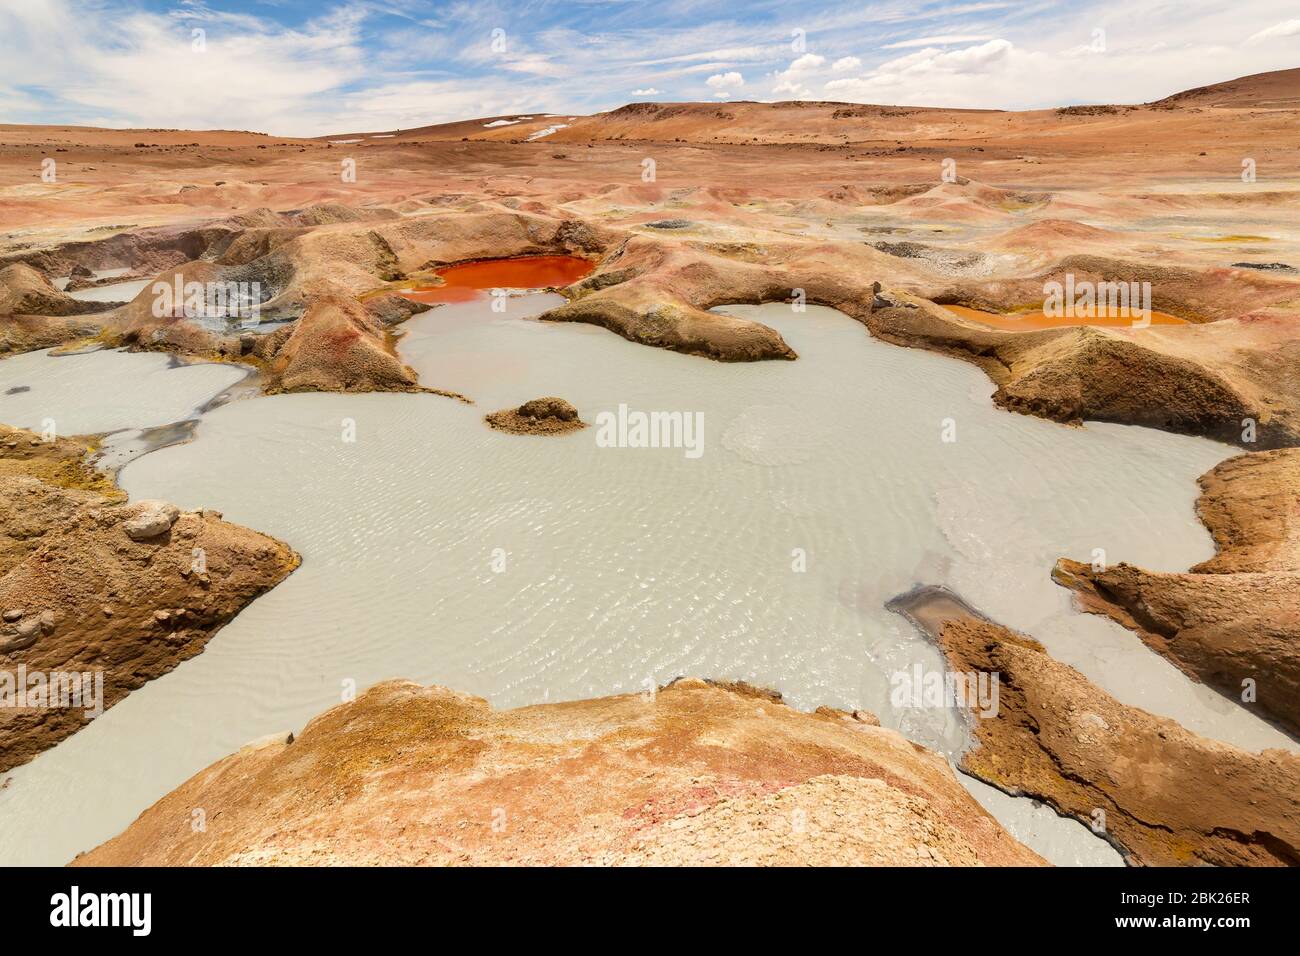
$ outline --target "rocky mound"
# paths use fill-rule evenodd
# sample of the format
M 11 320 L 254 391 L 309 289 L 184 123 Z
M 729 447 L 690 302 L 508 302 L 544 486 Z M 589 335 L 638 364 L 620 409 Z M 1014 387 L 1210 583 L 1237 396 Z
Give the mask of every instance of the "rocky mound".
M 1076 253 L 1061 258 L 1050 267 L 1033 276 L 984 282 L 957 282 L 936 291 L 931 298 L 968 304 L 990 311 L 1013 311 L 1043 302 L 1045 283 L 1056 282 L 1063 286 L 1071 282 L 1081 288 L 1085 282 L 1101 288 L 1105 283 L 1151 284 L 1151 308 L 1197 323 L 1234 318 L 1248 313 L 1292 305 L 1300 298 L 1300 283 L 1288 275 L 1167 265 L 1106 255 Z M 1045 220 L 1011 231 L 999 238 L 997 245 L 1005 246 L 1009 240 L 1041 250 L 1054 245 L 1053 235 L 1066 240 L 1065 245 L 1076 249 L 1106 235 L 1100 230 L 1076 223 Z
M 107 311 L 111 306 L 101 302 L 87 302 L 74 299 L 53 286 L 45 276 L 29 265 L 22 263 L 15 263 L 0 269 L 0 316 L 35 314 L 54 316 L 65 316 Z
M 1194 325 L 1126 329 L 1074 327 L 1027 332 L 1010 332 L 974 327 L 921 300 L 902 297 L 915 308 L 878 308 L 866 321 L 875 334 L 886 341 L 938 351 L 979 365 L 997 385 L 993 401 L 1008 410 L 1073 424 L 1089 420 L 1118 422 L 1207 437 L 1253 449 L 1300 445 L 1300 382 L 1293 370 L 1300 357 L 1300 343 L 1293 339 L 1294 319 L 1283 313 Z
M 485 419 L 494 429 L 522 435 L 560 434 L 585 428 L 586 424 L 579 419 L 577 409 L 566 400 L 556 397 L 546 397 L 531 400 L 516 408 L 502 410 L 485 415 Z
M 182 263 L 210 257 L 235 235 L 227 225 L 208 221 L 198 223 L 190 222 L 124 230 L 124 226 L 113 226 L 105 230 L 90 230 L 91 234 L 107 231 L 108 235 L 98 238 L 61 242 L 49 248 L 33 251 L 29 248 L 0 257 L 0 263 L 15 261 L 25 262 L 48 276 L 75 275 L 83 271 L 112 269 L 127 266 L 140 275 L 150 275 Z M 229 209 L 227 201 L 220 203 L 219 208 Z
M 391 339 L 371 312 L 354 300 L 341 295 L 322 295 L 312 300 L 302 318 L 291 326 L 270 334 L 257 344 L 257 351 L 268 363 L 263 389 L 268 393 L 307 391 L 353 392 L 386 391 L 416 392 L 425 390 L 418 385 L 416 372 L 401 362 Z
M 707 357 L 722 361 L 753 361 L 767 359 L 792 359 L 797 356 L 775 331 L 759 323 L 704 312 L 683 303 L 664 302 L 654 298 L 638 298 L 637 293 L 643 291 L 629 285 L 600 296 L 571 303 L 547 313 L 543 318 L 549 321 L 577 321 L 604 327 L 634 342 Z
M 428 311 L 433 307 L 428 304 L 415 301 L 396 293 L 384 293 L 364 299 L 364 307 L 371 317 L 382 326 L 391 327 L 404 322 L 414 315 Z
M 76 514 L 86 508 L 126 498 L 107 475 L 88 464 L 88 456 L 94 447 L 88 439 L 63 437 L 49 443 L 30 431 L 0 425 L 0 485 L 6 490 L 0 496 L 0 577 L 36 549 L 44 535 L 68 524 Z
M 1155 278 L 1154 306 L 1207 315 L 1217 320 L 1201 325 L 1147 327 L 1142 329 L 1057 328 L 1035 332 L 1008 332 L 973 326 L 903 289 L 924 288 L 934 282 L 935 265 L 920 257 L 898 254 L 916 248 L 899 243 L 875 247 L 769 241 L 762 244 L 689 243 L 665 236 L 638 233 L 603 260 L 596 272 L 567 290 L 573 301 L 542 316 L 548 321 L 580 321 L 603 326 L 633 341 L 731 362 L 797 357 L 776 332 L 761 324 L 707 311 L 724 303 L 788 302 L 799 289 L 807 303 L 831 306 L 866 324 L 877 337 L 895 344 L 938 351 L 980 365 L 998 386 L 993 400 L 1009 410 L 1069 423 L 1097 419 L 1210 437 L 1256 449 L 1300 445 L 1300 343 L 1294 338 L 1294 315 L 1282 308 L 1300 293 L 1300 285 L 1288 279 L 1222 270 L 1208 272 L 1156 267 L 1140 272 L 1130 262 L 1077 255 L 1036 279 L 948 286 L 932 295 L 997 311 L 1013 303 L 1040 301 L 1043 280 L 1075 269 L 1080 277 Z M 900 290 L 883 295 L 873 276 L 884 276 Z M 1248 439 L 1245 421 L 1255 423 Z
M 602 326 L 634 342 L 724 361 L 792 360 L 798 356 L 775 330 L 756 322 L 710 311 L 721 304 L 792 302 L 800 289 L 805 303 L 833 306 L 862 321 L 870 313 L 877 284 L 867 277 L 886 269 L 908 275 L 909 264 L 863 245 L 845 248 L 790 242 L 720 244 L 708 248 L 672 237 L 646 233 L 631 236 L 589 276 L 565 291 L 574 297 L 569 304 L 547 312 L 541 318 L 548 321 L 578 321 Z M 834 256 L 838 267 L 826 268 L 829 257 Z
M 359 208 L 336 202 L 315 204 L 304 209 L 284 214 L 284 218 L 290 219 L 295 225 L 312 226 L 327 224 L 391 220 L 400 218 L 400 214 L 392 210 L 380 208 L 371 209 Z
M 87 457 L 96 449 L 96 436 L 61 436 L 49 441 L 31 431 L 0 424 L 0 478 L 15 476 L 38 478 L 48 485 L 66 489 L 77 489 L 95 492 L 109 499 L 126 498 L 108 475 L 92 466 Z
M 1004 791 L 1043 800 L 1057 811 L 1093 827 L 1137 865 L 1300 865 L 1300 756 L 1279 749 L 1253 753 L 1192 734 L 1173 721 L 1118 703 L 1073 669 L 1050 658 L 1038 642 L 986 621 L 960 617 L 943 621 L 940 642 L 953 671 L 1000 674 L 997 716 L 970 720 L 978 744 L 964 755 L 961 768 Z
M 569 864 L 1039 865 L 1043 861 L 1008 835 L 963 789 L 944 759 L 867 720 L 826 709 L 807 715 L 742 685 L 719 686 L 688 678 L 656 692 L 495 711 L 482 699 L 403 681 L 386 682 L 312 720 L 300 735 L 252 744 L 193 777 L 141 815 L 124 833 L 74 861 L 76 865 Z M 195 805 L 222 824 L 197 834 L 188 824 Z
M 57 347 L 66 343 L 98 335 L 103 327 L 101 322 L 88 318 L 23 315 L 8 316 L 0 315 L 0 355 L 21 353 L 41 349 Z
M 603 250 L 614 238 L 609 230 L 575 220 L 522 212 L 486 202 L 468 210 L 375 221 L 343 222 L 302 231 L 270 248 L 251 240 L 235 241 L 217 263 L 227 266 L 242 262 L 250 275 L 266 276 L 262 283 L 275 294 L 263 305 L 268 314 L 296 315 L 320 294 L 367 295 L 386 284 L 414 274 L 422 274 L 446 264 L 486 258 L 504 258 L 548 254 L 591 254 Z
M 1057 582 L 1076 591 L 1082 609 L 1106 615 L 1133 631 L 1147 644 L 1189 675 L 1296 734 L 1300 729 L 1300 448 L 1243 455 L 1222 463 L 1201 478 L 1202 495 L 1197 509 L 1220 549 L 1216 557 L 1184 573 L 1158 573 L 1123 563 L 1102 570 L 1068 559 L 1059 560 L 1052 574 Z
M 201 651 L 209 638 L 250 601 L 282 580 L 297 565 L 298 557 L 279 541 L 224 521 L 216 512 L 183 512 L 166 502 L 119 503 L 121 493 L 103 494 L 100 479 L 77 471 L 85 467 L 75 439 L 64 439 L 51 450 L 43 452 L 32 434 L 7 429 L 0 445 L 0 693 L 22 706 L 0 706 L 0 772 L 25 762 L 80 728 L 94 711 L 111 706 L 132 691 Z M 69 675 L 81 675 L 81 697 L 71 706 Z M 39 687 L 64 696 L 53 700 L 36 695 Z

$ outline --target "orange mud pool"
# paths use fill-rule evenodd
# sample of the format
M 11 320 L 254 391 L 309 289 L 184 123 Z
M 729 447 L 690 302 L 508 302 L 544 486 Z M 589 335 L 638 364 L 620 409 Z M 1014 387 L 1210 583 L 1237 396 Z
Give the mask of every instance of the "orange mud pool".
M 594 267 L 593 263 L 580 257 L 556 255 L 473 261 L 449 266 L 437 272 L 443 284 L 401 291 L 403 296 L 419 302 L 445 304 L 471 301 L 496 289 L 527 289 L 562 288 L 588 275 Z

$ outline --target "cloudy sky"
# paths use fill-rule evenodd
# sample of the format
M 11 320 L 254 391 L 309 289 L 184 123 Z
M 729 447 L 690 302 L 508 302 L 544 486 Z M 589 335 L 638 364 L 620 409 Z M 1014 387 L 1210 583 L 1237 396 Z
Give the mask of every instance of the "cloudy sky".
M 1144 102 L 1183 89 L 1256 72 L 1300 66 L 1300 6 L 1293 0 L 1078 0 L 1074 2 L 824 2 L 817 0 L 527 0 L 523 2 L 395 0 L 0 0 L 0 122 L 246 129 L 293 135 L 411 127 L 450 120 L 513 113 L 591 113 L 634 101 L 824 99 L 888 104 L 1019 109 L 1096 102 Z

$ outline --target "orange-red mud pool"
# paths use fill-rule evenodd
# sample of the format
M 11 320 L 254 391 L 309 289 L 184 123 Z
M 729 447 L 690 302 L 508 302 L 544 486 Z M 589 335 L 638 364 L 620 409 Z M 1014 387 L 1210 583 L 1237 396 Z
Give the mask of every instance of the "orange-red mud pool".
M 943 305 L 945 309 L 963 318 L 1000 330 L 1021 331 L 1037 330 L 1071 326 L 1099 326 L 1121 328 L 1140 327 L 1145 324 L 1156 325 L 1176 325 L 1189 324 L 1185 319 L 1152 310 L 1149 323 L 1143 323 L 1140 317 L 1099 316 L 1083 318 L 1077 316 L 1067 317 L 1048 316 L 1042 310 L 1014 313 L 991 313 L 959 305 Z
M 456 264 L 439 270 L 437 274 L 443 281 L 441 285 L 402 290 L 402 295 L 413 300 L 428 303 L 454 303 L 471 301 L 496 289 L 523 289 L 562 288 L 589 274 L 595 266 L 591 261 L 575 256 L 533 256 L 504 259 L 480 260 Z

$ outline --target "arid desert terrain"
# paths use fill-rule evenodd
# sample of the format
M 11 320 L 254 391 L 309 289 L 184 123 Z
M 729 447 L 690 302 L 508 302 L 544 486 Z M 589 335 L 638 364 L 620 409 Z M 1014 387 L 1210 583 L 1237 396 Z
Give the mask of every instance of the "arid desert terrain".
M 1300 68 L 1231 80 L 1142 105 L 1009 112 L 810 102 L 634 103 L 597 115 L 490 116 L 416 129 L 347 131 L 308 140 L 247 132 L 0 125 L 0 671 L 101 679 L 100 714 L 31 697 L 0 709 L 0 861 L 49 864 L 442 864 L 1297 865 L 1300 854 Z M 1132 290 L 1132 310 L 1055 313 L 1053 299 Z M 662 447 L 637 447 L 637 410 L 676 414 Z M 930 700 L 956 674 L 995 694 Z M 95 774 L 95 788 L 69 788 L 71 774 Z

